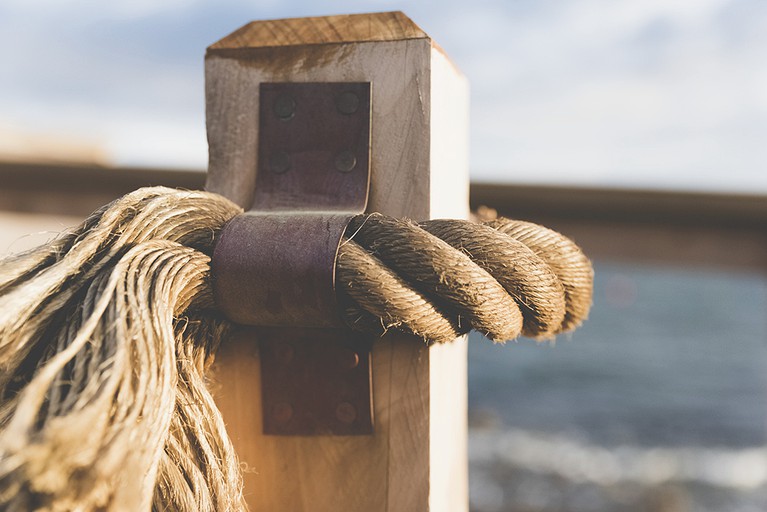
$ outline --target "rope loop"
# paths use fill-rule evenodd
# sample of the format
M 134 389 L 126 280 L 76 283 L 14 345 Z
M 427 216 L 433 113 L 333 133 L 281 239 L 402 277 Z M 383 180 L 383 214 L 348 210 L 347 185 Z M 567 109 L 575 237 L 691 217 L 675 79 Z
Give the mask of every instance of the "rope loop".
M 377 214 L 355 216 L 347 228 L 336 265 L 336 287 L 346 320 L 353 328 L 376 332 L 394 328 L 415 334 L 430 342 L 446 342 L 474 328 L 498 343 L 523 335 L 537 339 L 551 339 L 557 334 L 573 330 L 587 317 L 592 298 L 593 270 L 589 260 L 572 241 L 554 231 L 532 223 L 501 218 L 478 223 L 461 220 L 433 220 L 417 223 Z
M 205 373 L 231 325 L 216 308 L 209 258 L 222 229 L 242 209 L 216 194 L 158 188 L 139 189 L 97 211 L 79 227 L 47 245 L 0 260 L 0 510 L 245 510 L 240 469 L 221 415 L 206 384 Z M 336 262 L 336 292 L 346 322 L 354 328 L 378 333 L 397 328 L 433 343 L 450 341 L 474 328 L 498 342 L 524 335 L 544 339 L 573 329 L 585 319 L 591 303 L 593 272 L 590 263 L 574 243 L 557 233 L 532 223 L 496 218 L 479 224 L 460 220 L 434 220 L 419 223 L 373 214 L 356 216 L 346 230 Z

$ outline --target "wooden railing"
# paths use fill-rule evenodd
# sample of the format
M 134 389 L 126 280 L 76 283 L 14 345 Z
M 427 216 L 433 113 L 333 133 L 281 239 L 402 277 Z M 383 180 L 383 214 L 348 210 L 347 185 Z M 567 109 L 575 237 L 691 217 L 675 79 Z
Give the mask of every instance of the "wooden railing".
M 471 205 L 473 209 L 482 205 L 497 209 L 500 214 L 541 223 L 574 238 L 594 259 L 679 265 L 701 265 L 767 271 L 767 196 L 640 190 L 471 183 Z M 139 168 L 110 168 L 95 166 L 17 163 L 0 163 L 0 211 L 39 213 L 84 217 L 98 207 L 136 188 L 153 185 L 197 189 L 204 187 L 205 177 L 204 171 Z
M 698 265 L 767 270 L 767 196 L 665 191 L 478 184 L 474 183 L 471 188 L 472 209 L 485 204 L 510 217 L 532 220 L 557 230 L 573 238 L 594 259 L 691 266 Z

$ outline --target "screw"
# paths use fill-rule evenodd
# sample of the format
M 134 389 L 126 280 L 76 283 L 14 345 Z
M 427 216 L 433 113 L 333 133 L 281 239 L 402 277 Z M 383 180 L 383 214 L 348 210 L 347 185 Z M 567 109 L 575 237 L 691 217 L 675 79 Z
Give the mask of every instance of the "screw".
M 291 162 L 290 157 L 286 152 L 282 151 L 278 151 L 273 153 L 269 158 L 269 164 L 271 171 L 277 174 L 281 174 L 289 170 L 291 166 Z
M 287 95 L 282 95 L 276 99 L 273 105 L 273 111 L 278 118 L 284 121 L 288 121 L 294 117 L 296 104 L 293 98 Z
M 274 404 L 272 408 L 272 416 L 273 420 L 279 423 L 286 423 L 292 418 L 293 414 L 293 410 L 292 406 L 288 403 L 284 402 L 279 402 Z
M 336 99 L 336 105 L 339 112 L 343 114 L 348 115 L 355 113 L 359 107 L 359 98 L 355 93 L 347 91 L 339 95 Z
M 357 413 L 355 408 L 351 403 L 347 402 L 342 402 L 337 405 L 335 413 L 337 419 L 341 422 L 345 424 L 350 424 L 354 422 L 357 416 Z
M 338 171 L 342 172 L 347 173 L 351 171 L 356 167 L 357 161 L 355 156 L 353 152 L 346 150 L 341 152 L 336 156 L 335 161 L 335 166 Z
M 339 358 L 342 368 L 347 369 L 351 369 L 356 368 L 359 364 L 360 359 L 358 354 L 351 350 L 344 349 L 339 353 Z
M 295 354 L 295 350 L 290 344 L 286 343 L 280 343 L 276 345 L 274 350 L 275 352 L 276 359 L 283 364 L 289 364 L 293 359 Z

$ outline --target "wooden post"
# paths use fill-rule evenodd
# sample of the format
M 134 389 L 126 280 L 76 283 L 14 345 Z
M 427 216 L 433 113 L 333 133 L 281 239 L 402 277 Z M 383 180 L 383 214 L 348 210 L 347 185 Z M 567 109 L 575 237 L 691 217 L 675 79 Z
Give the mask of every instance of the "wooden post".
M 438 217 L 466 218 L 468 211 L 468 87 L 465 79 L 435 43 L 402 12 L 252 22 L 209 47 L 206 57 L 207 126 L 210 149 L 210 172 L 207 189 L 223 194 L 248 208 L 252 201 L 257 159 L 259 88 L 261 82 L 371 81 L 372 85 L 372 180 L 368 210 L 417 220 Z M 375 435 L 358 437 L 287 437 L 262 435 L 258 343 L 242 331 L 222 347 L 216 364 L 217 400 L 245 470 L 245 490 L 250 507 L 256 511 L 462 512 L 468 509 L 466 437 L 467 423 L 466 341 L 464 337 L 450 344 L 426 348 L 420 340 L 391 334 L 375 342 L 372 356 Z

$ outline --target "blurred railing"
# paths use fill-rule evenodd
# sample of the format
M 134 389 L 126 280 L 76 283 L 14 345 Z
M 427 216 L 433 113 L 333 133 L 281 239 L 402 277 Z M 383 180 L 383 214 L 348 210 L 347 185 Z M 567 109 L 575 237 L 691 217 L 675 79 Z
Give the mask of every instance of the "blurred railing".
M 473 183 L 471 189 L 471 208 L 485 205 L 497 209 L 499 213 L 510 217 L 531 220 L 555 229 L 575 239 L 592 258 L 643 263 L 664 263 L 678 265 L 698 265 L 767 270 L 767 196 L 618 189 L 608 189 L 514 185 L 498 185 Z
M 471 183 L 471 207 L 488 206 L 507 216 L 541 223 L 574 238 L 591 258 L 641 263 L 660 263 L 689 266 L 701 265 L 767 271 L 767 196 L 618 189 Z M 200 171 L 136 168 L 109 168 L 85 165 L 14 163 L 0 163 L 0 211 L 54 214 L 83 217 L 100 206 L 139 187 L 153 185 L 198 189 L 204 186 L 205 174 Z

